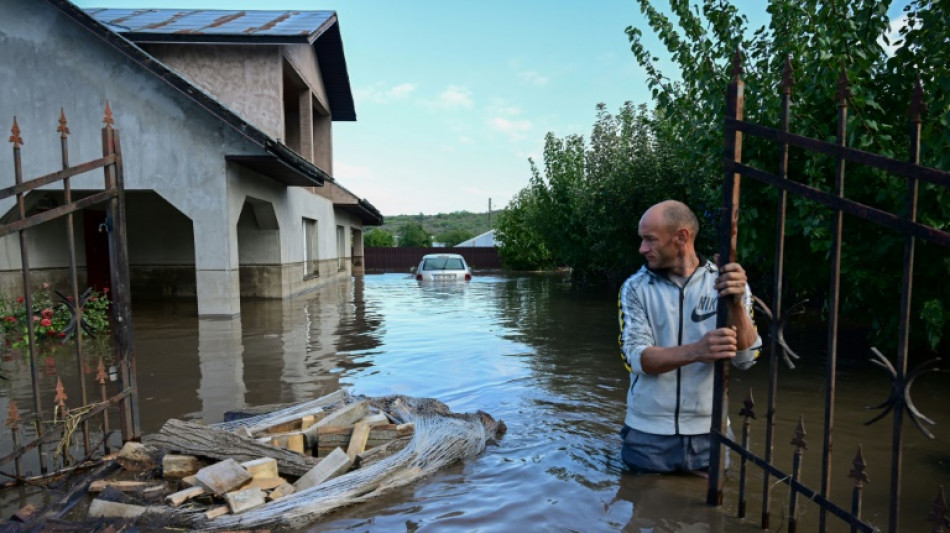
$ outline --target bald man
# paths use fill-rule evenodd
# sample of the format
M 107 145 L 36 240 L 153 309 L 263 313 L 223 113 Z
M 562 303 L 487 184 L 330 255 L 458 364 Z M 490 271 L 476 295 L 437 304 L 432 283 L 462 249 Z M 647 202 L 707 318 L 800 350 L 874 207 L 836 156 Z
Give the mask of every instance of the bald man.
M 699 227 L 696 216 L 684 203 L 668 200 L 650 207 L 639 220 L 640 251 L 647 263 L 623 283 L 619 295 L 621 352 L 630 375 L 625 423 L 621 433 L 623 439 L 622 458 L 627 467 L 639 472 L 708 471 L 713 385 L 713 362 L 728 359 L 739 368 L 748 368 L 755 362 L 761 342 L 751 319 L 751 296 L 745 272 L 738 263 L 728 263 L 721 268 L 695 253 L 695 240 Z M 719 298 L 728 298 L 732 327 L 716 328 L 717 303 Z

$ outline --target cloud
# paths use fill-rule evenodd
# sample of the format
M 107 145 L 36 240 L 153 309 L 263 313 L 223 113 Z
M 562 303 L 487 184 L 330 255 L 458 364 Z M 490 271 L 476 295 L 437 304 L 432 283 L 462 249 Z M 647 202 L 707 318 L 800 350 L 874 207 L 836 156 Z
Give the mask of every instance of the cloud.
M 510 119 L 503 117 L 496 116 L 489 119 L 488 124 L 491 129 L 498 131 L 506 135 L 513 140 L 523 139 L 526 133 L 531 130 L 532 124 L 530 120 L 524 119 Z
M 550 80 L 547 76 L 542 75 L 534 70 L 520 72 L 518 76 L 524 83 L 540 87 L 546 86 Z
M 358 88 L 354 91 L 356 99 L 361 102 L 368 102 L 381 104 L 385 104 L 408 98 L 416 89 L 417 85 L 413 83 L 402 83 L 389 87 L 382 83 L 376 83 L 367 87 Z
M 903 45 L 903 37 L 898 33 L 902 28 L 906 26 L 908 22 L 908 17 L 906 13 L 901 15 L 890 21 L 888 30 L 885 34 L 890 44 L 886 43 L 883 35 L 877 39 L 877 43 L 882 47 L 888 56 L 892 56 L 897 52 L 895 51 Z M 894 45 L 899 42 L 901 45 Z
M 443 108 L 472 108 L 474 104 L 471 93 L 467 88 L 454 85 L 449 85 L 444 91 L 437 96 L 436 101 L 437 106 Z

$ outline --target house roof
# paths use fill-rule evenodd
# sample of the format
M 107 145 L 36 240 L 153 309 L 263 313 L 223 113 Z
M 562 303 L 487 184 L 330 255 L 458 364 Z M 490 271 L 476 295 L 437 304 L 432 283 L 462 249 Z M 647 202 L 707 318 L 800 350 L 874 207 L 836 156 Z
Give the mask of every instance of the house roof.
M 309 44 L 314 47 L 327 93 L 332 121 L 356 121 L 355 106 L 350 85 L 337 15 L 334 11 L 254 11 L 232 10 L 121 9 L 89 8 L 82 10 L 113 31 L 136 43 L 187 43 L 208 44 L 219 43 L 242 44 Z

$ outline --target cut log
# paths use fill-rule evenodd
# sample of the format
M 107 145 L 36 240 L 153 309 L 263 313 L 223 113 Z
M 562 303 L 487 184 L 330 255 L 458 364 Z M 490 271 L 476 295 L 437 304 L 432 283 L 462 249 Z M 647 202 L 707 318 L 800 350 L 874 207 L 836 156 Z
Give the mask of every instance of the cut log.
M 329 413 L 323 412 L 319 414 L 315 414 L 307 415 L 301 418 L 301 430 L 307 429 L 326 416 Z
M 140 472 L 153 469 L 157 466 L 158 453 L 154 449 L 144 444 L 134 441 L 130 441 L 125 443 L 115 460 L 126 470 L 133 472 Z
M 192 475 L 202 468 L 202 463 L 197 457 L 189 455 L 167 454 L 162 458 L 162 469 L 164 478 L 179 479 Z
M 271 491 L 268 495 L 266 499 L 270 501 L 276 500 L 294 493 L 295 491 L 294 486 L 288 483 L 284 483 Z
M 205 488 L 200 486 L 195 486 L 174 493 L 166 496 L 165 500 L 167 504 L 173 507 L 177 507 L 189 500 L 202 495 L 207 492 Z
M 227 505 L 221 505 L 210 509 L 205 513 L 205 517 L 210 520 L 227 514 L 230 512 Z
M 348 405 L 335 411 L 302 432 L 307 439 L 310 448 L 316 447 L 319 428 L 325 426 L 349 426 L 354 424 L 368 414 L 368 405 L 366 401 L 359 401 Z
M 16 512 L 10 517 L 10 520 L 15 522 L 26 523 L 28 522 L 38 513 L 39 509 L 38 507 L 32 504 L 27 504 Z
M 232 513 L 237 514 L 254 508 L 264 504 L 265 500 L 263 491 L 259 488 L 255 488 L 245 489 L 234 492 L 230 492 L 225 495 L 225 499 L 228 507 Z
M 94 499 L 91 503 L 88 509 L 88 517 L 121 518 L 137 518 L 145 512 L 146 508 L 142 506 L 106 501 L 98 499 Z
M 254 479 L 263 478 L 276 478 L 279 476 L 278 472 L 277 463 L 275 459 L 269 457 L 265 457 L 254 460 L 243 462 L 240 464 Z
M 365 422 L 360 422 L 355 425 L 352 433 L 346 453 L 351 462 L 355 460 L 356 456 L 365 450 L 370 432 L 370 426 Z
M 318 485 L 323 482 L 343 474 L 350 466 L 352 462 L 346 454 L 341 448 L 337 448 L 326 457 L 316 466 L 294 484 L 295 492 L 299 492 Z
M 233 459 L 227 459 L 220 462 L 201 469 L 195 474 L 197 481 L 211 492 L 218 494 L 223 494 L 235 490 L 252 479 L 252 475 Z
M 142 439 L 152 445 L 169 450 L 181 451 L 190 454 L 218 459 L 232 458 L 238 461 L 247 461 L 263 457 L 273 457 L 277 462 L 279 471 L 285 475 L 300 476 L 305 474 L 317 464 L 320 460 L 290 451 L 259 443 L 252 439 L 236 435 L 228 431 L 211 428 L 202 424 L 173 419 L 164 425 L 159 433 Z

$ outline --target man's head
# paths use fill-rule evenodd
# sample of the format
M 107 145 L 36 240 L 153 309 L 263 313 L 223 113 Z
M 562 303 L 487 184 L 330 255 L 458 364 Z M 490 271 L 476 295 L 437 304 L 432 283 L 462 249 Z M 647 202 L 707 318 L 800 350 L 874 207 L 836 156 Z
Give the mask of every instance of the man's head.
M 699 229 L 698 220 L 689 207 L 681 202 L 673 200 L 667 200 L 650 207 L 641 217 L 638 227 L 638 233 L 642 239 L 639 251 L 646 258 L 649 268 L 656 270 L 670 270 L 679 275 L 688 275 L 697 263 L 694 245 L 696 235 Z

